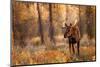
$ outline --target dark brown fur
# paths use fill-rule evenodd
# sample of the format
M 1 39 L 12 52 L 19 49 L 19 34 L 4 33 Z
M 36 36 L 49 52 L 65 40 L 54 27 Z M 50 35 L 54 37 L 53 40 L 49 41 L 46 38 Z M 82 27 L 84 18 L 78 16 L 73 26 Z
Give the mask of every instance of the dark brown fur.
M 72 25 L 71 23 L 69 27 L 66 23 L 65 25 L 66 27 L 66 32 L 64 34 L 64 38 L 68 38 L 69 44 L 69 48 L 70 54 L 72 49 L 74 55 L 75 53 L 74 44 L 77 44 L 77 49 L 78 57 L 79 55 L 80 51 L 79 53 L 80 49 L 79 51 L 80 47 L 80 33 L 79 29 L 77 25 L 73 26 Z

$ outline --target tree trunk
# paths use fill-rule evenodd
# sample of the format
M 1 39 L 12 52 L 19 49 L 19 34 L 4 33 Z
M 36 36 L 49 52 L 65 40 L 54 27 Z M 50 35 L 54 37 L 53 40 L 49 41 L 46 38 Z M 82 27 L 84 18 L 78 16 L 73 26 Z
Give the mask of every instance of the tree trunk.
M 44 38 L 42 25 L 41 15 L 40 10 L 39 3 L 37 3 L 37 6 L 38 18 L 39 30 L 40 35 L 42 44 L 44 43 Z
M 52 18 L 52 4 L 49 4 L 49 12 L 50 10 L 49 14 L 49 18 L 50 26 L 49 30 L 50 40 L 54 43 L 55 42 L 54 37 L 54 30 Z
M 93 26 L 93 20 L 91 10 L 91 6 L 87 6 L 87 14 L 86 14 L 88 19 L 87 20 L 87 33 L 90 39 L 93 37 L 93 30 L 92 32 Z

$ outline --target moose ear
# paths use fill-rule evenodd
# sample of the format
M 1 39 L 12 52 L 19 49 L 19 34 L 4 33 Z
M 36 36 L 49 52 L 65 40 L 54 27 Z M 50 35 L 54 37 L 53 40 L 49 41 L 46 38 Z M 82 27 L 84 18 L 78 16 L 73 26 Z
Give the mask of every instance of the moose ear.
M 65 26 L 68 27 L 68 26 L 65 22 Z

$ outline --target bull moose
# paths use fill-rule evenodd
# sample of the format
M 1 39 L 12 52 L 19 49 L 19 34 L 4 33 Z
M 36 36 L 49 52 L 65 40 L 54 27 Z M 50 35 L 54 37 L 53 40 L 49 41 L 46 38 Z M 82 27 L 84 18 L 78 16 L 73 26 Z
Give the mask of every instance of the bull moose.
M 75 44 L 77 44 L 76 50 L 77 52 L 78 57 L 79 55 L 80 51 L 79 53 L 80 49 L 79 51 L 80 47 L 80 34 L 79 27 L 77 25 L 73 25 L 70 23 L 69 27 L 65 22 L 65 29 L 64 38 L 68 38 L 69 46 L 69 50 L 71 55 L 71 50 L 75 56 Z

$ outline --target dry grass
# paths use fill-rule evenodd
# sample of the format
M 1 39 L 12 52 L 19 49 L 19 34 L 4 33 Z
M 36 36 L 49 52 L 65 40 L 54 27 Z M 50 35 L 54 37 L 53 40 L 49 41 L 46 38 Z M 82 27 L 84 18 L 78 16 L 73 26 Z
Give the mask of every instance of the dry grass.
M 23 49 L 19 47 L 15 48 L 17 49 L 14 48 L 12 52 L 12 58 L 13 60 L 12 61 L 14 65 L 18 65 L 22 64 L 20 65 L 27 64 L 37 64 L 52 63 L 58 63 L 69 62 L 84 61 L 91 61 L 95 60 L 95 46 L 91 45 L 93 46 L 85 47 L 87 46 L 81 46 L 80 51 L 80 57 L 74 57 L 73 55 L 73 59 L 70 55 L 68 49 L 64 49 L 60 50 L 60 48 L 59 48 L 55 50 L 43 50 L 39 51 L 31 52 L 25 49 Z
M 56 43 L 56 47 L 54 48 L 48 47 L 52 49 L 44 48 L 44 46 L 40 47 L 42 45 L 37 45 L 37 47 L 36 47 L 32 45 L 28 45 L 28 47 L 22 48 L 20 46 L 16 46 L 14 45 L 14 41 L 12 37 L 12 45 L 13 43 L 12 48 L 12 64 L 15 65 L 34 64 L 38 64 L 53 63 L 61 63 L 65 62 L 63 63 L 67 62 L 65 63 L 69 62 L 84 61 L 92 61 L 96 60 L 95 51 L 96 53 L 95 49 L 96 51 L 95 47 L 95 43 L 91 44 L 89 44 L 84 41 L 83 42 L 81 41 L 80 51 L 80 55 L 79 57 L 76 55 L 70 55 L 68 46 L 60 45 L 61 47 L 58 46 L 59 43 L 65 44 L 63 40 L 63 39 L 61 39 L 61 37 L 56 39 L 59 39 L 55 42 L 58 42 Z M 39 39 L 38 37 L 37 40 Z M 84 40 L 86 40 L 85 38 Z M 66 45 L 68 45 L 67 43 Z M 85 45 L 82 45 L 83 44 Z

